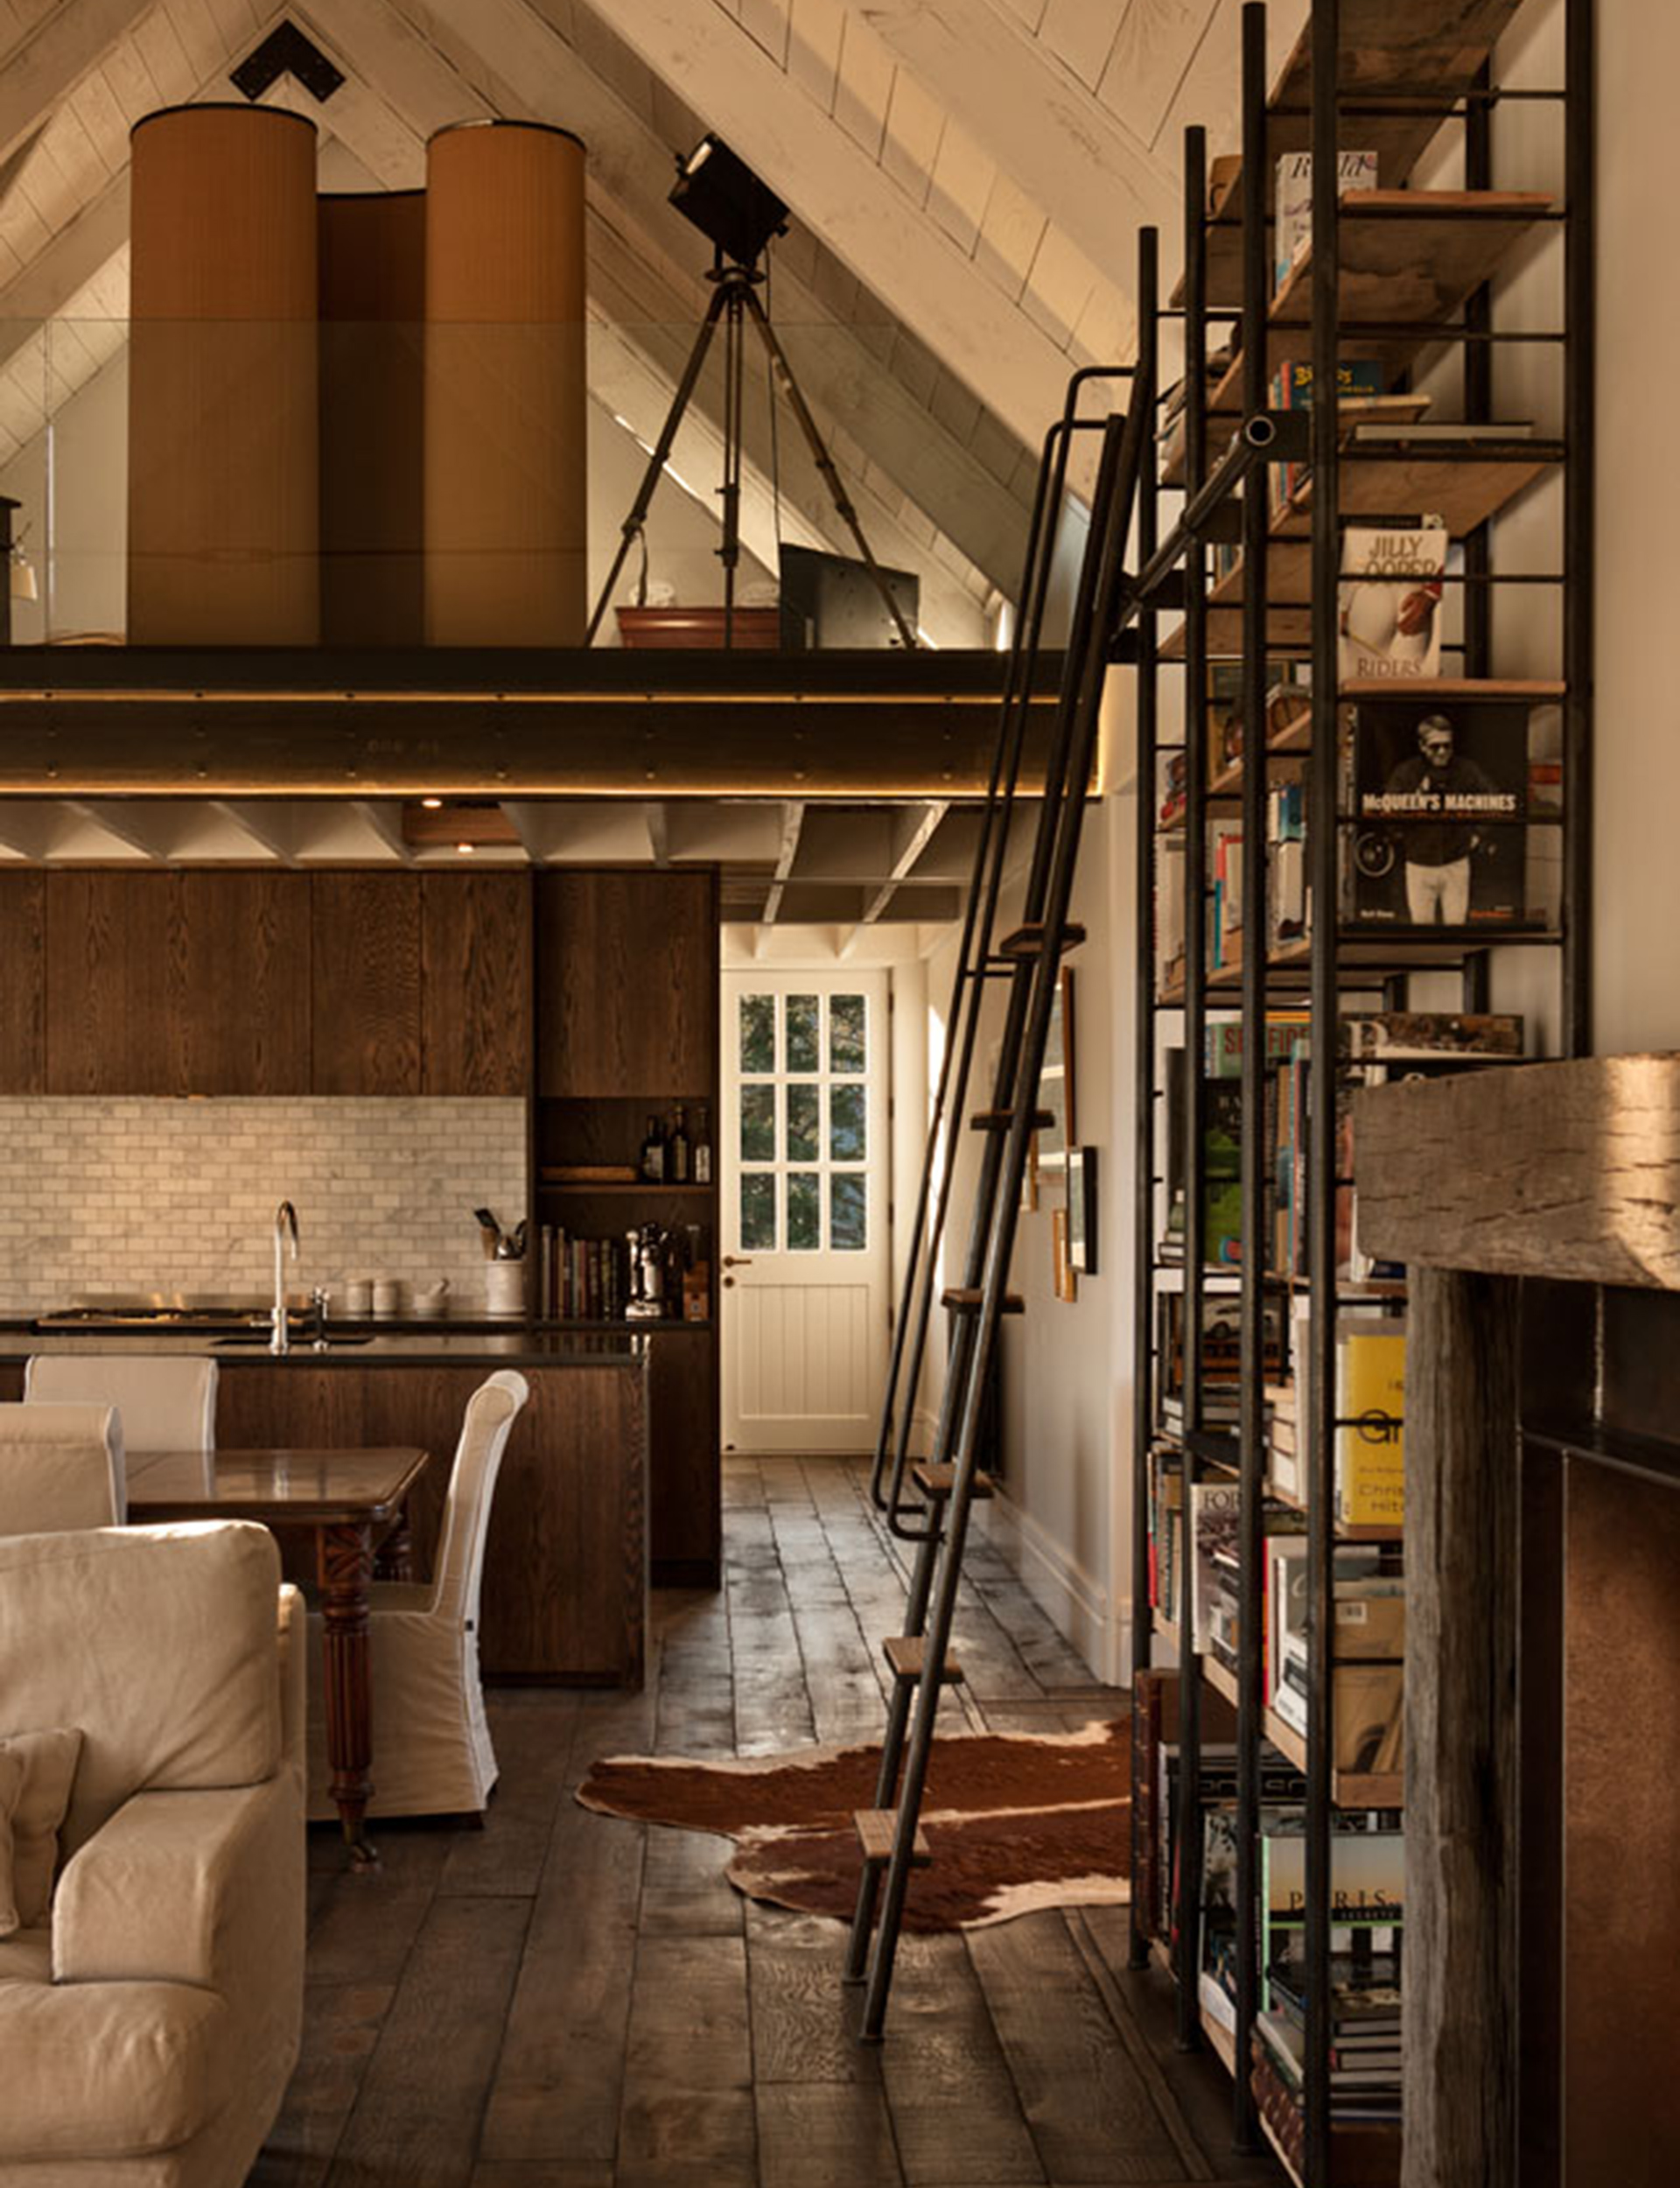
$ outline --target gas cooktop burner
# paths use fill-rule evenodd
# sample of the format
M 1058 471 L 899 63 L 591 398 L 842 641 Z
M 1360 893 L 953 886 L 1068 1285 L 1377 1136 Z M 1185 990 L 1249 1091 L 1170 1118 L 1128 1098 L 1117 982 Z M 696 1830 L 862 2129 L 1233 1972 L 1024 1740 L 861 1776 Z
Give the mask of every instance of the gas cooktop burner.
M 86 1306 L 60 1309 L 38 1317 L 34 1327 L 40 1330 L 74 1329 L 104 1330 L 157 1327 L 202 1329 L 242 1329 L 255 1326 L 265 1318 L 256 1310 L 229 1307 L 189 1308 L 136 1303 L 92 1307 Z

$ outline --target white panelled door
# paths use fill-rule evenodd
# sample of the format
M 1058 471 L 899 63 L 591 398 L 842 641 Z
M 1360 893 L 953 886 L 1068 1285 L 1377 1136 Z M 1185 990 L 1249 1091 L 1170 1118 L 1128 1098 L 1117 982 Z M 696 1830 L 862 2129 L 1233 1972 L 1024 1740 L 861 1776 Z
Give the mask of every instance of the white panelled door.
M 750 1452 L 872 1450 L 885 1377 L 888 1329 L 888 989 L 886 973 L 731 972 L 724 974 L 723 1112 L 720 1137 L 723 1254 L 720 1289 L 724 1448 Z

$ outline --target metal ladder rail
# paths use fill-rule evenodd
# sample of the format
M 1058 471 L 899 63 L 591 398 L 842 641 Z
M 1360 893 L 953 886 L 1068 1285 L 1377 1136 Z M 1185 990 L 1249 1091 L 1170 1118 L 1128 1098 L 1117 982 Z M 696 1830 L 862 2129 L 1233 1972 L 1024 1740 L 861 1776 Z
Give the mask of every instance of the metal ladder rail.
M 916 1641 L 923 1636 L 942 1524 L 938 1499 L 916 1508 L 925 1524 L 912 1527 L 902 1517 L 910 1407 L 906 1398 L 920 1378 L 934 1291 L 936 1266 L 956 1166 L 956 1136 L 963 1113 L 987 972 L 993 968 L 990 944 L 1021 755 L 1026 707 L 1024 699 L 1014 728 L 1005 720 L 992 781 L 1004 776 L 1003 817 L 990 863 L 977 862 L 976 876 L 984 876 L 984 911 L 976 922 L 976 885 L 953 997 L 953 1037 L 947 1048 L 947 1064 L 960 1049 L 955 1098 L 947 1105 L 947 1154 L 933 1227 L 925 1225 L 925 1206 L 940 1138 L 931 1132 L 918 1217 L 922 1227 L 920 1266 L 906 1278 L 915 1284 L 914 1340 L 888 1497 L 877 1498 L 894 1534 L 918 1546 L 907 1595 L 901 1640 Z M 1047 873 L 1056 818 L 1064 809 L 1069 693 L 1078 689 L 1072 665 L 1080 647 L 1089 644 L 1091 583 L 1082 572 L 1037 839 L 1033 873 Z M 912 1673 L 888 1647 L 893 1673 L 875 1797 L 875 1813 L 889 1811 L 894 1799 L 914 1681 Z M 864 1974 L 880 1877 L 879 1863 L 864 1861 L 844 1980 L 859 1981 Z M 1133 376 L 1131 368 L 1107 373 L 1088 367 L 1071 379 L 1063 417 L 1046 440 L 1046 459 L 1058 435 L 1050 508 L 1059 503 L 1072 433 L 1086 425 L 1072 415 L 1083 380 Z M 935 1454 L 948 1448 L 970 1320 L 965 1316 L 956 1333 L 935 1439 Z M 1049 529 L 1045 528 L 1046 550 L 1031 600 L 1032 630 L 1027 687 L 1041 629 L 1049 573 Z M 994 1189 L 1001 1134 L 990 1133 L 983 1163 L 982 1193 Z M 968 1257 L 970 1282 L 980 1268 L 984 1231 L 977 1216 Z M 1105 468 L 1099 479 L 1097 506 L 1103 506 L 1107 470 L 1116 459 L 1110 420 L 1105 420 Z M 884 1463 L 887 1420 L 885 1408 L 877 1469 Z M 1021 965 L 1012 982 L 1012 996 L 1024 992 Z M 1043 886 L 1034 883 L 1028 894 L 1041 901 Z M 971 943 L 976 922 L 980 937 L 976 954 Z
M 956 1440 L 952 1484 L 886 1882 L 886 1898 L 870 1963 L 862 2034 L 878 2039 L 882 2032 L 911 1867 L 918 1856 L 918 1827 L 972 1498 L 976 1448 L 984 1373 L 996 1342 L 1016 1227 L 1032 1112 L 1020 1090 L 1035 1090 L 1046 1044 L 1096 737 L 1110 634 L 1117 626 L 1125 583 L 1124 560 L 1139 470 L 1149 431 L 1153 388 L 1136 380 L 1123 429 L 1112 418 L 1104 439 L 1104 492 L 1098 491 L 1087 564 L 1092 583 L 1081 585 L 1088 614 L 1065 713 L 1061 775 L 1073 789 L 1060 803 L 1040 904 L 1042 946 L 1012 985 L 1012 1006 L 1027 991 L 1023 1022 L 1016 1025 L 1016 1052 L 1000 1059 L 999 1088 L 1018 1097 L 1000 1166 L 994 1163 L 979 1309 L 958 1328 L 973 1326 L 962 1377 L 961 1425 Z
M 924 1540 L 930 1531 L 900 1525 L 914 1392 L 920 1383 L 933 1301 L 933 1266 L 942 1238 L 986 976 L 986 966 L 1007 848 L 1053 565 L 1056 513 L 1060 509 L 1074 434 L 1101 430 L 1102 421 L 1076 417 L 1082 389 L 1090 381 L 1131 377 L 1131 368 L 1086 367 L 1068 379 L 1062 415 L 1046 433 L 1025 556 L 1020 595 L 1027 608 L 1011 651 L 1000 725 L 974 863 L 948 1020 L 950 1026 L 928 1132 L 870 1485 L 871 1500 L 904 1539 Z M 953 1119 L 931 1226 L 928 1216 L 947 1119 Z M 892 1451 L 892 1490 L 883 1492 L 889 1448 Z M 900 1391 L 907 1394 L 902 1414 L 899 1413 Z

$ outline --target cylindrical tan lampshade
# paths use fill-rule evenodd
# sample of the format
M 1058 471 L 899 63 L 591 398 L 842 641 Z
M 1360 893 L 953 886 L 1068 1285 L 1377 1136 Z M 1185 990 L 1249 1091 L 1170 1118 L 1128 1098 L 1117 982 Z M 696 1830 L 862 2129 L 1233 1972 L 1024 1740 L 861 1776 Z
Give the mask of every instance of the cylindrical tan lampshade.
M 323 195 L 319 200 L 321 636 L 327 644 L 379 646 L 420 645 L 424 640 L 424 342 L 426 206 L 424 192 Z
M 175 644 L 314 644 L 319 637 L 317 317 L 316 130 L 301 116 L 243 104 L 167 109 L 136 123 L 131 140 L 131 318 L 128 635 L 130 642 Z
M 429 643 L 442 645 L 581 645 L 587 622 L 586 572 L 584 145 L 566 132 L 542 126 L 497 123 L 464 125 L 438 133 L 428 145 L 425 469 L 426 625 Z

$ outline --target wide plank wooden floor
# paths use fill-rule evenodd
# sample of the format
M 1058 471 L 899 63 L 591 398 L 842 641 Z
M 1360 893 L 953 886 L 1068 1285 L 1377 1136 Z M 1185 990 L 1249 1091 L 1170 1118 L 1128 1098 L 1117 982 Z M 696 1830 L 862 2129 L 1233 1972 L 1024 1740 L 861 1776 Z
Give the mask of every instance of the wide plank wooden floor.
M 726 1587 L 719 1593 L 656 1595 L 657 1642 L 642 1694 L 500 1689 L 490 1700 L 502 1779 L 484 1831 L 385 1824 L 377 1872 L 349 1874 L 332 1831 L 313 1833 L 304 2055 L 250 2188 L 990 2188 L 990 2184 L 1126 2184 L 1128 2188 L 1280 2180 L 1270 2161 L 1231 2155 L 1228 2084 L 1211 2059 L 1175 2051 L 1162 1976 L 1126 1970 L 1124 1910 L 1042 1912 L 970 1935 L 904 1940 L 884 2045 L 854 2041 L 858 1995 L 841 1988 L 842 1925 L 744 1902 L 724 1880 L 727 1841 L 592 1815 L 570 1797 L 593 1757 L 632 1750 L 716 1755 L 878 1736 L 884 1714 L 879 1639 L 900 1627 L 905 1573 L 865 1500 L 863 1469 L 844 1460 L 731 1460 L 725 1474 Z M 970 1682 L 947 1698 L 948 1723 L 1026 1731 L 1081 1725 L 1114 1708 L 1000 1557 L 981 1540 L 971 1548 L 956 1640 Z

